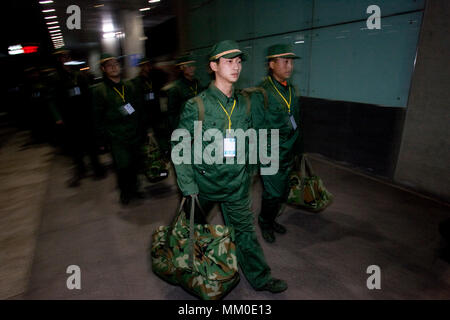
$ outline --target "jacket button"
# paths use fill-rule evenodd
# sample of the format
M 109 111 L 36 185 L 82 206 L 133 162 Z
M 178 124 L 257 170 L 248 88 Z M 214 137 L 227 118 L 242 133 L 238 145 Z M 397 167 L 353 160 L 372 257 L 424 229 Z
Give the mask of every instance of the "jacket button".
M 201 174 L 203 175 L 207 172 L 205 170 L 201 170 Z

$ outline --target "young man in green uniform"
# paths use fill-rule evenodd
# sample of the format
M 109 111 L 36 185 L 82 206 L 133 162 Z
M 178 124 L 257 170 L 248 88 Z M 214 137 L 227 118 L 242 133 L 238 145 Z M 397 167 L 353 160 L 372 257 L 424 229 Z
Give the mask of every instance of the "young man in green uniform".
M 233 227 L 235 231 L 235 242 L 237 250 L 237 259 L 249 283 L 257 290 L 265 290 L 275 293 L 288 289 L 285 281 L 273 278 L 269 267 L 266 263 L 262 249 L 257 241 L 251 209 L 250 191 L 251 179 L 249 164 L 239 164 L 233 159 L 233 164 L 226 163 L 226 152 L 217 156 L 224 162 L 206 164 L 203 158 L 200 164 L 178 164 L 174 162 L 177 175 L 177 181 L 182 193 L 186 197 L 198 194 L 201 205 L 205 213 L 209 212 L 215 203 L 219 203 L 223 214 L 225 223 Z M 194 121 L 202 120 L 202 134 L 211 129 L 220 130 L 225 140 L 229 139 L 228 130 L 241 129 L 245 131 L 252 127 L 251 113 L 247 104 L 247 100 L 241 92 L 234 89 L 233 85 L 238 79 L 242 68 L 241 62 L 245 57 L 235 41 L 227 40 L 214 45 L 209 56 L 209 66 L 214 73 L 215 79 L 206 90 L 199 94 L 196 98 L 188 100 L 182 111 L 178 128 L 185 129 L 186 134 L 183 139 L 194 137 Z M 200 140 L 202 154 L 208 143 Z M 174 142 L 172 152 L 176 151 Z M 248 156 L 248 147 L 245 154 Z M 191 155 L 191 159 L 196 158 Z
M 97 137 L 101 146 L 110 146 L 114 164 L 118 180 L 118 184 L 120 191 L 120 202 L 125 205 L 128 204 L 133 197 L 143 197 L 138 191 L 137 175 L 140 168 L 142 159 L 141 148 L 146 135 L 142 121 L 142 110 L 138 96 L 133 86 L 130 82 L 124 82 L 121 77 L 121 68 L 119 63 L 116 58 L 108 54 L 102 54 L 100 62 L 104 77 L 103 81 L 93 87 L 92 91 Z
M 200 83 L 195 77 L 195 72 L 196 68 L 195 65 L 196 61 L 190 56 L 186 55 L 179 58 L 178 57 L 176 66 L 180 69 L 181 77 L 166 88 L 168 100 L 167 105 L 169 128 L 170 133 L 177 128 L 182 108 L 186 101 L 195 96 L 200 92 Z
M 57 72 L 54 81 L 55 87 L 54 89 L 56 106 L 61 117 L 57 122 L 61 127 L 64 134 L 64 139 L 67 144 L 75 166 L 73 176 L 69 181 L 69 187 L 75 187 L 79 185 L 80 181 L 86 174 L 86 167 L 84 161 L 85 153 L 89 156 L 94 172 L 94 176 L 99 179 L 105 177 L 105 170 L 100 164 L 98 156 L 98 150 L 94 140 L 93 115 L 92 105 L 90 101 L 89 83 L 88 80 L 81 72 L 73 70 L 67 63 L 71 61 L 70 52 L 66 50 L 61 50 L 54 53 L 57 59 Z
M 263 187 L 261 210 L 258 221 L 264 239 L 270 243 L 275 241 L 275 232 L 282 234 L 286 233 L 286 228 L 275 221 L 283 203 L 287 200 L 289 189 L 289 176 L 294 164 L 294 156 L 302 153 L 301 147 L 299 98 L 294 87 L 289 80 L 293 71 L 294 59 L 298 59 L 289 45 L 278 44 L 269 47 L 267 55 L 269 74 L 259 86 L 266 91 L 268 98 L 267 108 L 262 107 L 263 103 L 258 103 L 259 107 L 252 108 L 255 127 L 279 130 L 279 171 L 273 175 L 262 175 Z

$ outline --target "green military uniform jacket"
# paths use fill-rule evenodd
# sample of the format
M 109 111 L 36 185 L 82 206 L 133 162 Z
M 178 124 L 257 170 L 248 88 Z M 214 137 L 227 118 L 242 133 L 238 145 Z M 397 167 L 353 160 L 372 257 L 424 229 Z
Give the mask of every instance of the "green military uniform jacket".
M 96 135 L 100 145 L 110 144 L 111 142 L 126 144 L 138 143 L 145 135 L 143 128 L 142 117 L 142 108 L 134 87 L 130 82 L 121 81 L 117 84 L 106 78 L 104 81 L 92 87 L 92 94 L 96 132 Z M 124 106 L 129 103 L 134 110 L 131 114 L 125 110 Z M 123 100 L 117 91 L 124 94 Z
M 202 164 L 195 164 L 193 155 L 194 151 L 194 145 L 192 145 L 191 164 L 185 164 L 175 165 L 177 176 L 177 182 L 184 196 L 200 193 L 203 198 L 214 201 L 237 200 L 241 199 L 248 195 L 250 180 L 250 172 L 251 168 L 247 160 L 245 164 L 237 164 L 235 160 L 233 164 L 226 164 L 226 159 L 223 157 L 223 164 L 206 164 L 203 158 Z M 215 128 L 222 132 L 223 137 L 226 137 L 226 131 L 228 128 L 228 118 L 218 102 L 220 102 L 230 115 L 235 100 L 237 102 L 231 116 L 231 128 L 235 130 L 241 128 L 244 132 L 252 126 L 251 114 L 249 111 L 247 98 L 238 90 L 234 90 L 230 98 L 224 95 L 212 82 L 208 89 L 199 94 L 204 104 L 204 119 L 202 125 L 202 135 L 206 130 Z M 185 105 L 182 111 L 178 128 L 182 128 L 187 130 L 192 138 L 194 137 L 194 121 L 199 121 L 199 108 L 195 99 L 190 99 Z M 211 143 L 210 141 L 202 141 L 202 156 L 204 148 Z M 177 145 L 173 141 L 172 146 Z M 246 147 L 246 153 L 248 153 L 248 147 Z
M 171 131 L 177 128 L 183 106 L 187 100 L 197 95 L 200 91 L 200 82 L 196 79 L 190 81 L 183 76 L 168 86 L 167 91 L 168 102 L 167 103 L 167 108 L 169 124 L 169 128 Z
M 302 138 L 300 134 L 301 128 L 299 98 L 293 85 L 287 80 L 287 86 L 284 86 L 272 77 L 268 76 L 258 85 L 267 92 L 268 102 L 264 108 L 263 96 L 260 94 L 256 95 L 252 95 L 252 106 L 253 121 L 256 129 L 262 128 L 279 130 L 279 144 L 280 172 L 287 168 L 291 167 L 294 159 L 294 155 L 301 153 L 301 146 Z M 291 114 L 294 119 L 297 127 L 294 131 L 290 118 Z M 285 100 L 288 104 L 290 100 L 290 114 Z M 270 134 L 268 140 L 268 148 L 270 151 Z M 280 95 L 283 95 L 284 100 Z
M 151 79 L 143 76 L 139 75 L 131 80 L 131 81 L 141 102 L 142 107 L 143 121 L 146 128 L 158 126 L 161 121 L 161 112 L 159 100 L 160 96 L 159 92 L 160 90 L 157 83 Z
M 92 106 L 90 102 L 89 91 L 89 86 L 88 79 L 78 71 L 69 71 L 60 69 L 54 79 L 56 87 L 55 94 L 56 92 L 55 100 L 59 113 L 66 127 L 73 131 L 83 131 L 83 133 L 91 132 L 93 117 Z

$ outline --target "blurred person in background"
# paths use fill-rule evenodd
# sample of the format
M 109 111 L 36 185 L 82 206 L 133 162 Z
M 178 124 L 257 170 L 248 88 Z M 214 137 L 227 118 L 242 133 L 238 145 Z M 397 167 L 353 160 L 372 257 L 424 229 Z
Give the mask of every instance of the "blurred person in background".
M 66 50 L 59 50 L 54 53 L 57 60 L 57 71 L 55 81 L 55 98 L 60 117 L 56 122 L 62 127 L 64 134 L 64 140 L 67 145 L 69 152 L 74 164 L 73 174 L 68 183 L 69 187 L 76 187 L 80 185 L 80 180 L 86 176 L 87 170 L 84 160 L 85 153 L 88 154 L 92 168 L 94 172 L 94 179 L 101 179 L 105 177 L 105 170 L 99 161 L 97 144 L 95 144 L 93 122 L 93 113 L 89 88 L 89 81 L 81 72 L 73 70 L 68 64 L 71 60 L 70 52 Z
M 185 55 L 178 58 L 176 65 L 179 69 L 180 75 L 179 79 L 171 83 L 164 88 L 167 93 L 168 100 L 167 104 L 169 128 L 170 134 L 178 127 L 181 111 L 186 101 L 195 96 L 203 89 L 200 86 L 200 82 L 195 78 L 196 62 L 190 55 Z
M 140 97 L 131 82 L 123 80 L 121 76 L 121 67 L 117 58 L 109 54 L 102 54 L 100 60 L 100 65 L 104 76 L 102 82 L 92 87 L 92 97 L 93 101 L 96 133 L 97 140 L 102 149 L 109 147 L 111 151 L 120 191 L 120 202 L 124 205 L 128 205 L 133 198 L 142 198 L 145 196 L 138 191 L 138 181 L 137 176 L 142 166 L 142 146 L 146 138 L 146 133 Z

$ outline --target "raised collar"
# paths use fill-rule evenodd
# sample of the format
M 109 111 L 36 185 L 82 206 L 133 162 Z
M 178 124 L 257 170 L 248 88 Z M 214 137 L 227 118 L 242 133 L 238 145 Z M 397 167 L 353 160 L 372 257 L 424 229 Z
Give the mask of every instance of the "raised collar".
M 208 91 L 210 94 L 220 102 L 225 105 L 230 103 L 237 97 L 235 96 L 236 92 L 233 85 L 232 90 L 232 92 L 231 97 L 227 97 L 224 93 L 215 86 L 214 81 L 212 81 L 209 86 Z
M 125 84 L 123 83 L 122 79 L 117 83 L 113 82 L 112 80 L 105 76 L 104 79 L 105 84 L 106 84 L 111 87 L 115 87 L 118 88 L 120 87 Z
M 285 86 L 282 84 L 271 75 L 269 75 L 267 79 L 269 82 L 270 84 L 269 78 L 270 76 L 270 78 L 275 85 L 276 85 L 278 89 L 287 90 L 291 85 L 291 84 L 289 80 L 290 79 L 286 80 L 287 85 Z

